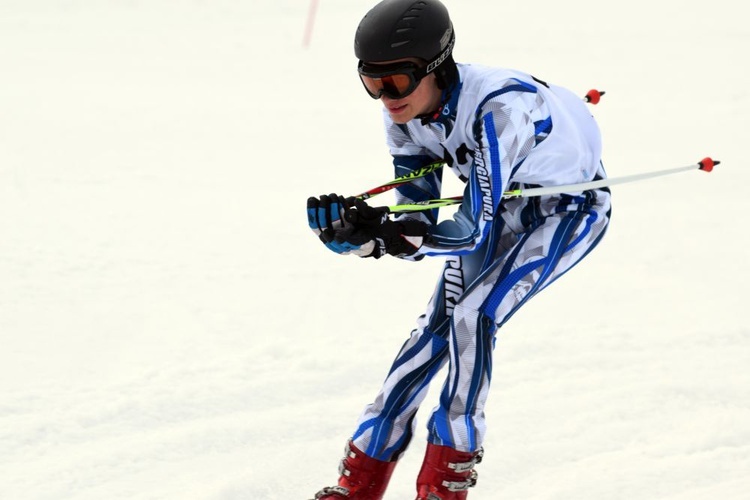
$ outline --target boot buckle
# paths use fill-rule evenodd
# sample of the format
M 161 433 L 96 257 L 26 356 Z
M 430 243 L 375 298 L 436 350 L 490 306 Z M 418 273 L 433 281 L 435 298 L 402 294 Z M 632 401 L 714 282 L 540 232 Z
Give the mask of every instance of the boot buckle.
M 448 463 L 448 468 L 455 471 L 457 473 L 462 473 L 467 471 L 472 470 L 475 465 L 481 463 L 484 455 L 484 451 L 481 447 L 474 455 L 471 460 L 467 462 L 455 463 Z
M 442 484 L 445 488 L 452 492 L 464 491 L 475 486 L 477 482 L 478 475 L 476 471 L 472 470 L 469 476 L 466 481 L 443 481 Z
M 340 486 L 334 486 L 332 487 L 326 487 L 319 491 L 315 496 L 313 500 L 319 499 L 326 495 L 334 494 L 338 494 L 344 497 L 349 497 L 349 491 L 347 488 Z

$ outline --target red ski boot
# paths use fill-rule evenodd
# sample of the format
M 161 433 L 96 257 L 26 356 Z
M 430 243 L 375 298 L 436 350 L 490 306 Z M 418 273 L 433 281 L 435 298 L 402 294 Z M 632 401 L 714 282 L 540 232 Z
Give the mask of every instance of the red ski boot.
M 468 494 L 467 489 L 476 485 L 477 475 L 473 468 L 475 464 L 481 462 L 483 450 L 474 453 L 462 452 L 446 446 L 440 446 L 428 443 L 424 461 L 417 479 L 417 500 L 465 500 Z
M 345 456 L 339 467 L 340 476 L 337 486 L 326 487 L 315 495 L 314 500 L 381 500 L 384 494 L 397 462 L 385 462 L 371 458 L 356 448 L 351 441 L 347 444 Z

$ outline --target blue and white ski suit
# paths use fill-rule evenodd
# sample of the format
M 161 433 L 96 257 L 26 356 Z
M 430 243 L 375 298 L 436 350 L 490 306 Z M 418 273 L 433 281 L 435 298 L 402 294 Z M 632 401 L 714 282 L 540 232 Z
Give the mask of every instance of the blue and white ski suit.
M 446 256 L 446 265 L 426 310 L 397 356 L 377 398 L 362 412 L 353 439 L 356 447 L 379 460 L 394 460 L 404 452 L 414 432 L 416 412 L 434 375 L 448 362 L 448 372 L 439 402 L 428 423 L 428 441 L 472 453 L 481 447 L 485 431 L 484 409 L 492 374 L 492 354 L 496 331 L 530 298 L 562 275 L 589 253 L 604 235 L 610 216 L 610 192 L 604 189 L 528 198 L 502 198 L 505 190 L 521 187 L 566 185 L 604 178 L 599 130 L 584 101 L 566 89 L 544 83 L 527 74 L 511 70 L 459 64 L 460 84 L 443 92 L 443 106 L 435 116 L 425 119 L 417 118 L 404 125 L 395 124 L 384 112 L 388 145 L 394 160 L 396 177 L 442 158 L 466 185 L 463 202 L 452 218 L 438 223 L 437 211 L 409 214 L 430 224 L 430 236 L 413 257 Z M 397 203 L 411 203 L 440 197 L 441 170 L 397 189 Z

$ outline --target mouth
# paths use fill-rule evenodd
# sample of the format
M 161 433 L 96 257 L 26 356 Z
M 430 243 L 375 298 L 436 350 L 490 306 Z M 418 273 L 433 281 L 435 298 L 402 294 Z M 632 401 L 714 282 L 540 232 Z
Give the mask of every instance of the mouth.
M 404 105 L 400 105 L 396 106 L 397 105 L 391 105 L 387 106 L 387 109 L 389 113 L 394 114 L 398 114 L 402 112 L 406 109 L 407 105 L 405 103 Z

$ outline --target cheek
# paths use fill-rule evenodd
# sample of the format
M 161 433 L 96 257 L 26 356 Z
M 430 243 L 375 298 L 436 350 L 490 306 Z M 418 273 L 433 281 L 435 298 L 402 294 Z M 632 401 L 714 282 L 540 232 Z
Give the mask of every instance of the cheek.
M 429 75 L 423 79 L 413 94 L 414 98 L 413 104 L 420 109 L 420 113 L 428 112 L 432 109 L 426 109 L 432 107 L 434 97 L 436 90 L 435 79 L 434 75 Z
M 421 96 L 425 96 L 429 94 L 431 89 L 435 86 L 435 77 L 431 74 L 422 79 L 417 87 L 416 92 L 418 92 Z

